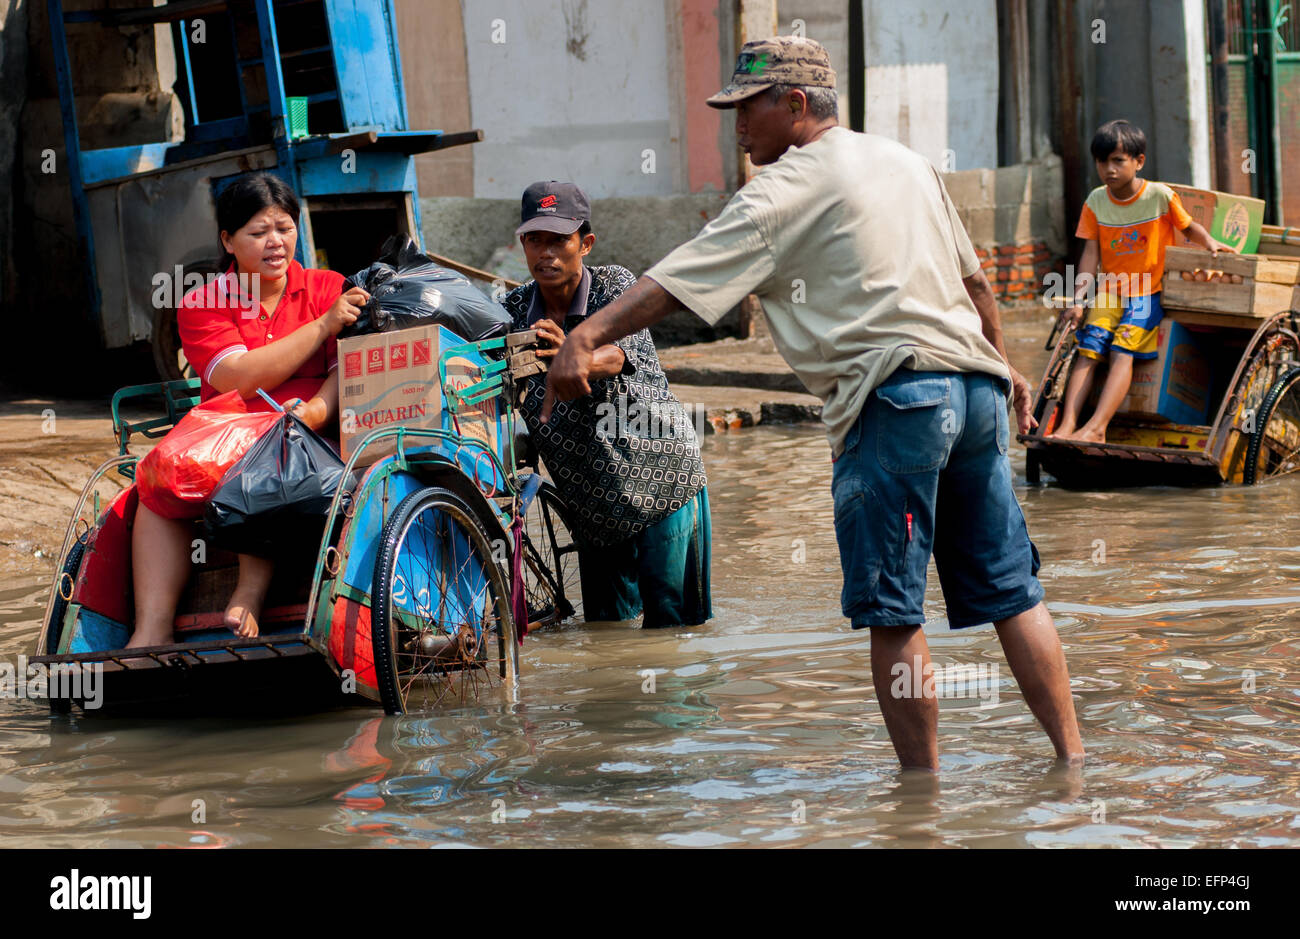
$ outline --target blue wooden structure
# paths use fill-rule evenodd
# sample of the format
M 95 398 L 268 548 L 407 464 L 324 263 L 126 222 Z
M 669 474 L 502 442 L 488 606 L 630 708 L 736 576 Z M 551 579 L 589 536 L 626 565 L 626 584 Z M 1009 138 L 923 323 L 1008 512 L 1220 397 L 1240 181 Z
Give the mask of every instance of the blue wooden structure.
M 387 236 L 404 231 L 422 246 L 414 155 L 480 140 L 481 130 L 450 134 L 408 128 L 392 0 L 175 0 L 156 6 L 65 11 L 61 0 L 47 0 L 77 237 L 85 265 L 86 294 L 105 348 L 121 347 L 143 339 L 153 343 L 160 374 L 169 380 L 185 375 L 172 306 L 158 304 L 157 277 L 216 274 L 214 197 L 239 174 L 258 169 L 280 174 L 299 194 L 303 209 L 296 258 L 306 266 L 329 266 L 348 274 L 367 265 Z M 89 150 L 81 149 L 68 40 L 69 30 L 118 29 L 170 23 L 178 76 L 174 90 L 184 109 L 184 139 Z M 305 102 L 309 136 L 291 135 L 290 99 Z

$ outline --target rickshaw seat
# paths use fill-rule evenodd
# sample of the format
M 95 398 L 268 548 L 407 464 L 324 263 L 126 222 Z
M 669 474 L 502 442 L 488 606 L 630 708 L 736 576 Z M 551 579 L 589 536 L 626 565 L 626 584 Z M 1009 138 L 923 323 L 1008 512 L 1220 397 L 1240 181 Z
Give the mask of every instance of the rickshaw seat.
M 130 437 L 134 432 L 149 438 L 163 437 L 188 411 L 199 403 L 201 382 L 195 378 L 191 379 L 128 386 L 120 389 L 113 396 L 111 409 L 114 433 L 119 445 L 119 455 L 127 454 Z M 126 421 L 119 412 L 122 403 L 133 399 L 162 397 L 167 414 L 133 422 Z M 134 466 L 129 471 L 122 473 L 133 478 Z

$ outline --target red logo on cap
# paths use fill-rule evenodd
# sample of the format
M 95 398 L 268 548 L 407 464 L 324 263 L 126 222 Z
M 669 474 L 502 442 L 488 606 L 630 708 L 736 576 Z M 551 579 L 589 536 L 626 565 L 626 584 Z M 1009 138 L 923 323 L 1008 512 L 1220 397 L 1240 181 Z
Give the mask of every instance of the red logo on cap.
M 557 201 L 557 197 L 554 195 L 547 195 L 540 200 L 539 207 L 544 208 L 549 208 L 554 207 Z

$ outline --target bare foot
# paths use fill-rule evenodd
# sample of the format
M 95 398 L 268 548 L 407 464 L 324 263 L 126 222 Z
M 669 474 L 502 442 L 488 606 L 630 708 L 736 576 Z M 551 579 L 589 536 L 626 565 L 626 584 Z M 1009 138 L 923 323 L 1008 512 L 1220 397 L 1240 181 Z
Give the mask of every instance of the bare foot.
M 1105 430 L 1098 430 L 1085 425 L 1071 439 L 1081 442 L 1106 443 L 1106 435 Z
M 224 625 L 231 630 L 238 636 L 244 638 L 251 638 L 259 635 L 260 602 L 247 602 L 237 593 L 232 598 L 224 617 Z
M 170 630 L 163 632 L 148 629 L 138 628 L 132 634 L 125 649 L 172 644 L 173 636 Z
M 1072 424 L 1066 425 L 1063 423 L 1050 433 L 1045 435 L 1048 439 L 1056 438 L 1065 439 L 1069 439 L 1072 435 L 1076 433 L 1076 427 Z

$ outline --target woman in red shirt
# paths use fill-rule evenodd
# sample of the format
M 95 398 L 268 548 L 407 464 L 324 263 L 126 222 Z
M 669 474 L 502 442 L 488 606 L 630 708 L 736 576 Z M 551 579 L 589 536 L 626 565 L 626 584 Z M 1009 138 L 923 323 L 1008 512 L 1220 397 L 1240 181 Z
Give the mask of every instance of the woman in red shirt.
M 253 410 L 270 408 L 255 392 L 260 387 L 318 431 L 337 421 L 336 335 L 356 319 L 369 294 L 357 287 L 342 293 L 344 278 L 335 272 L 303 269 L 294 259 L 300 205 L 291 188 L 276 176 L 259 172 L 241 178 L 226 189 L 217 200 L 217 218 L 228 271 L 213 283 L 187 294 L 177 315 L 184 354 L 202 380 L 201 399 L 237 389 Z M 192 523 L 159 515 L 142 500 L 136 514 L 132 537 L 135 626 L 128 648 L 171 643 L 177 604 L 191 572 Z M 239 579 L 225 613 L 225 624 L 241 637 L 257 636 L 261 608 L 274 569 L 272 560 L 240 554 Z

